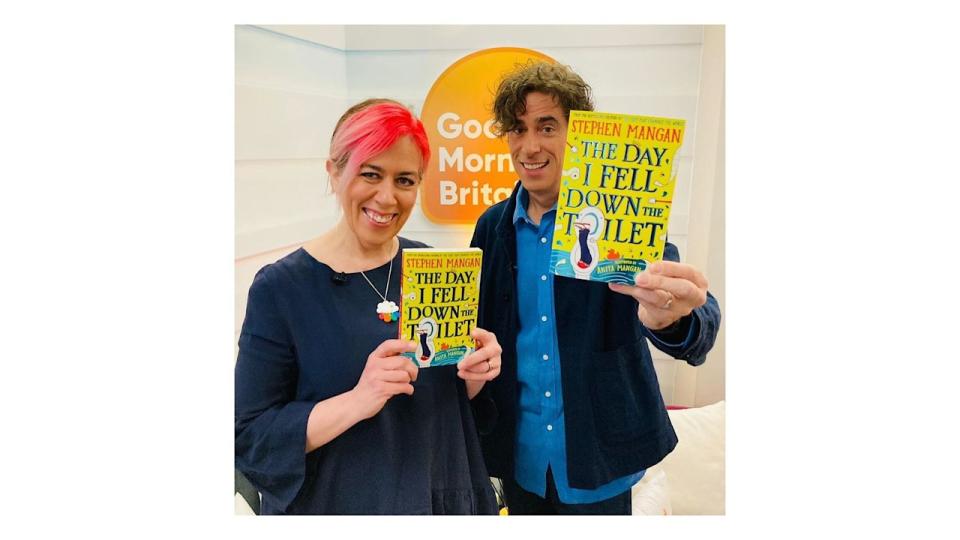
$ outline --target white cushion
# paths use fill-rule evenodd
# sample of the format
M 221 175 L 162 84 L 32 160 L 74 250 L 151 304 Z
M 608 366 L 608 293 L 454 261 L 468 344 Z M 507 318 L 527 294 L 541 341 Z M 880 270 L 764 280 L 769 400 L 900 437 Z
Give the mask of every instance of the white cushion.
M 632 487 L 632 515 L 671 515 L 672 513 L 669 488 L 666 475 L 662 469 L 650 469 L 639 482 Z
M 253 511 L 249 505 L 243 497 L 239 493 L 235 493 L 235 515 L 255 515 Z
M 649 469 L 644 478 L 634 487 L 633 496 L 637 497 L 637 489 L 647 477 L 662 472 L 669 483 L 670 507 L 674 515 L 725 515 L 725 401 L 702 407 L 668 411 L 679 441 L 675 449 L 660 463 Z
M 671 489 L 671 501 L 674 514 L 721 515 L 725 514 L 725 402 L 721 401 L 711 405 L 695 408 L 669 411 L 670 418 L 678 435 L 678 446 L 660 464 L 669 478 Z

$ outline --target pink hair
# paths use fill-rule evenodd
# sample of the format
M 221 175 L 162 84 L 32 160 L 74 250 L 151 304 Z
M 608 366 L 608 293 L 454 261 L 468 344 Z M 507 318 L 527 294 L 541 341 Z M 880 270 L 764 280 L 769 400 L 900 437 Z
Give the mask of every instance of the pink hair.
M 374 100 L 372 104 L 357 111 L 342 119 L 335 130 L 331 141 L 330 158 L 336 165 L 341 182 L 341 187 L 353 180 L 363 163 L 388 149 L 403 136 L 409 136 L 421 154 L 422 162 L 421 173 L 427 166 L 430 155 L 429 142 L 422 123 L 405 107 L 395 102 L 387 100 Z

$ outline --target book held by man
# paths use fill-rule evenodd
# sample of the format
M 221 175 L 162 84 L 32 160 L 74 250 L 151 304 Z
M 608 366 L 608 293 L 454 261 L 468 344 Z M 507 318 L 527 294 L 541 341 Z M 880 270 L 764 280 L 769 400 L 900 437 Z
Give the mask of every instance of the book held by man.
M 402 289 L 399 325 L 400 339 L 413 340 L 419 344 L 416 353 L 403 353 L 422 368 L 458 363 L 463 357 L 475 350 L 475 343 L 470 334 L 476 324 L 477 318 L 482 251 L 478 248 L 452 250 L 436 248 L 409 248 L 402 251 Z
M 555 275 L 594 281 L 632 284 L 635 274 L 645 269 L 648 264 L 662 259 L 676 179 L 673 165 L 684 134 L 685 120 L 587 111 L 570 111 L 550 266 Z

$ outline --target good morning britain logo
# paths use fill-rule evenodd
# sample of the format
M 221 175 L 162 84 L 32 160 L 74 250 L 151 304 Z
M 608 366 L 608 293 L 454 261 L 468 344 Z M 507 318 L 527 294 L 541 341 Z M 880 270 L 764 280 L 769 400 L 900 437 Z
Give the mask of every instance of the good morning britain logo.
M 422 185 L 421 206 L 426 217 L 436 223 L 472 225 L 487 208 L 509 196 L 517 179 L 505 140 L 496 136 L 493 130 L 492 103 L 499 80 L 506 73 L 531 60 L 555 62 L 552 58 L 536 51 L 520 48 L 494 48 L 478 51 L 458 60 L 441 74 L 428 92 L 422 111 L 421 117 L 430 140 L 433 154 Z

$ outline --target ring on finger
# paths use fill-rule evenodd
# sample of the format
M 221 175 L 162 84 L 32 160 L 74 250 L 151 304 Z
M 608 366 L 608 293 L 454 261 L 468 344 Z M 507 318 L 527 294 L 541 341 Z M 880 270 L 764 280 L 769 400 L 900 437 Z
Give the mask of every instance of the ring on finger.
M 665 310 L 670 309 L 671 306 L 674 299 L 674 297 L 672 294 L 668 293 L 669 296 L 665 303 L 661 306 L 661 309 Z

